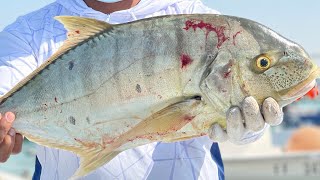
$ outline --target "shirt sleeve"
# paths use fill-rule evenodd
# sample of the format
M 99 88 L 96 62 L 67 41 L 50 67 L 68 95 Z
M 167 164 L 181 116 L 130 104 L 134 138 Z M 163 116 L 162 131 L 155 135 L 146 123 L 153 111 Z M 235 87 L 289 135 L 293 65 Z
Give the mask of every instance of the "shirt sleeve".
M 28 27 L 23 20 L 19 19 L 16 22 L 8 26 L 4 31 L 0 32 L 0 50 L 1 48 L 0 55 L 0 96 L 3 95 L 11 89 L 15 85 L 25 77 L 31 73 L 38 66 L 37 61 L 29 42 L 28 41 L 28 33 L 27 35 Z
M 183 12 L 185 14 L 222 14 L 219 11 L 212 9 L 204 5 L 201 1 L 202 0 L 195 0 L 190 2 L 186 1 L 182 2 L 184 3 L 188 3 L 187 2 L 189 3 L 181 6 L 184 7 Z

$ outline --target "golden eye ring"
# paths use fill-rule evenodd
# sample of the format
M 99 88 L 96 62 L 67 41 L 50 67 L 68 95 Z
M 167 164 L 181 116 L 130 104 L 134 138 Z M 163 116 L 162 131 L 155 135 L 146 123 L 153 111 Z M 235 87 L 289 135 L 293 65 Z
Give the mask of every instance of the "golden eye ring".
M 271 64 L 271 59 L 268 57 L 264 55 L 259 56 L 256 60 L 256 65 L 259 70 L 265 70 L 269 68 Z

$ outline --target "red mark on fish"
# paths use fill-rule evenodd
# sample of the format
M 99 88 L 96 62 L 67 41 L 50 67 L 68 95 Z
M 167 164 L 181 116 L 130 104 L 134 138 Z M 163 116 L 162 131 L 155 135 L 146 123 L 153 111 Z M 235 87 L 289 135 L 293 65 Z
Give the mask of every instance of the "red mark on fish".
M 237 36 L 238 35 L 242 32 L 240 31 L 239 31 L 233 35 L 233 45 L 236 45 L 235 40 L 235 39 Z
M 217 36 L 218 40 L 217 48 L 220 48 L 225 41 L 230 39 L 228 38 L 230 37 L 226 37 L 225 33 L 224 35 L 225 27 L 223 26 L 217 26 L 217 27 L 209 23 L 206 23 L 202 21 L 193 20 L 189 20 L 185 22 L 185 28 L 182 29 L 189 30 L 191 27 L 195 32 L 197 28 L 201 29 L 205 29 L 206 38 L 208 38 L 210 32 L 215 32 Z
M 105 147 L 109 144 L 112 144 L 115 140 L 115 138 L 107 136 L 108 135 L 104 135 L 102 138 L 102 143 L 103 147 Z
M 191 122 L 195 117 L 196 116 L 185 115 L 184 118 L 185 121 L 187 122 Z
M 201 133 L 200 136 L 206 136 L 208 134 L 206 133 Z
M 100 146 L 101 146 L 99 143 L 87 141 L 84 141 L 77 138 L 74 138 L 75 141 L 83 145 L 84 146 L 88 147 L 93 148 Z
M 80 34 L 80 31 L 78 30 L 74 31 L 78 34 Z
M 224 67 L 224 71 L 223 76 L 225 78 L 229 78 L 231 74 L 231 68 L 233 65 L 233 64 L 232 60 L 229 60 L 228 64 Z
M 307 96 L 312 99 L 315 99 L 317 95 L 318 97 L 319 93 L 319 90 L 317 86 L 316 86 L 310 90 L 306 95 Z
M 182 54 L 180 57 L 181 64 L 181 68 L 183 68 L 188 67 L 186 66 L 192 63 L 192 59 L 190 58 L 191 57 L 185 54 Z
M 226 78 L 230 77 L 231 71 L 231 69 L 228 70 L 228 71 L 224 73 L 223 77 Z
M 310 97 L 308 98 L 312 99 L 315 99 L 317 95 L 318 96 L 319 95 L 319 91 L 318 86 L 313 87 L 309 92 L 307 92 L 304 96 Z M 301 97 L 296 100 L 297 101 L 298 101 L 302 99 L 304 97 Z

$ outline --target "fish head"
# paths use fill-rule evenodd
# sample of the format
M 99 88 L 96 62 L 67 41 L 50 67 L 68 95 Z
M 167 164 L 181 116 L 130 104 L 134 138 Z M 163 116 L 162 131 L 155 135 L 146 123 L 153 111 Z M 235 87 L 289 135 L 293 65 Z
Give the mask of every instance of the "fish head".
M 209 100 L 217 102 L 215 99 L 220 98 L 220 101 L 230 100 L 226 105 L 239 105 L 242 101 L 244 97 L 253 96 L 257 101 L 261 105 L 266 98 L 271 97 L 275 99 L 281 107 L 291 103 L 304 95 L 316 85 L 315 80 L 319 75 L 320 71 L 316 64 L 312 62 L 311 58 L 301 46 L 294 42 L 287 39 L 265 26 L 251 20 L 235 17 L 228 17 L 227 19 L 229 43 L 224 45 L 218 50 L 216 58 L 211 67 L 212 71 L 206 78 L 204 82 L 206 88 L 212 90 L 213 85 L 223 87 L 225 94 L 224 96 L 220 89 L 214 89 L 220 91 L 220 95 L 208 95 Z
M 262 103 L 262 101 L 268 97 L 272 97 L 282 106 L 284 106 L 303 96 L 316 85 L 315 80 L 319 75 L 320 70 L 315 63 L 313 63 L 310 57 L 304 49 L 300 45 L 283 37 L 274 31 L 256 22 L 244 19 L 240 19 L 240 23 L 243 30 L 248 36 L 243 38 L 247 44 L 248 51 L 244 48 L 234 54 L 238 67 L 238 79 L 244 94 L 250 95 Z M 255 46 L 251 52 L 249 49 L 254 46 Z
M 272 51 L 264 52 L 252 58 L 249 63 L 239 64 L 239 82 L 245 94 L 252 96 L 261 101 L 268 97 L 272 97 L 282 106 L 284 106 L 303 96 L 316 85 L 315 80 L 319 74 L 319 69 L 299 47 L 292 47 L 282 51 Z

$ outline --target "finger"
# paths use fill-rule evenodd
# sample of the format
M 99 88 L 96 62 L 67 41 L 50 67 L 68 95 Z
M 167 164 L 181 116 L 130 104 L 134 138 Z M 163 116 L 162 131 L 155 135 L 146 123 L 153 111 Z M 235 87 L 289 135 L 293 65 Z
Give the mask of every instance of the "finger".
M 16 134 L 15 139 L 14 148 L 13 146 L 12 154 L 17 154 L 21 152 L 22 148 L 23 140 L 23 136 L 20 134 Z
M 283 115 L 282 108 L 280 108 L 278 103 L 272 98 L 267 98 L 263 103 L 262 108 L 262 112 L 264 116 L 265 122 L 272 126 L 280 125 L 283 120 Z
M 258 104 L 256 100 L 251 96 L 246 98 L 245 98 L 242 103 L 242 110 L 244 118 L 246 128 L 255 132 L 262 130 L 264 128 L 265 122 L 260 111 L 259 105 Z
M 232 109 L 231 107 L 227 113 L 227 133 L 230 139 L 230 141 L 235 143 L 241 140 L 242 137 L 245 132 L 245 130 L 241 113 L 240 109 L 237 107 L 233 107 Z
M 2 162 L 2 163 L 7 161 L 10 156 L 11 153 L 14 146 L 15 140 L 15 134 L 16 134 L 14 130 L 15 129 L 10 129 L 8 133 L 9 134 L 5 136 L 2 143 L 0 145 L 0 162 Z
M 228 140 L 228 136 L 225 130 L 222 129 L 220 125 L 216 123 L 217 124 L 212 125 L 212 126 L 209 130 L 209 135 L 210 139 L 214 140 L 212 141 L 220 142 L 224 142 Z
M 10 129 L 15 118 L 15 115 L 13 113 L 9 112 L 7 112 L 3 117 L 1 113 L 0 115 L 0 119 L 1 117 L 0 122 L 0 142 L 1 144 Z

